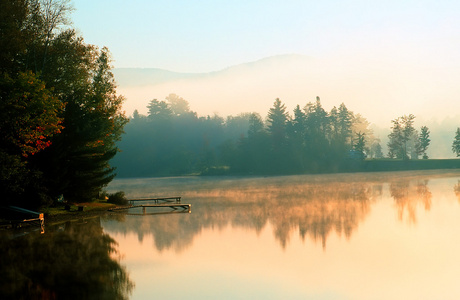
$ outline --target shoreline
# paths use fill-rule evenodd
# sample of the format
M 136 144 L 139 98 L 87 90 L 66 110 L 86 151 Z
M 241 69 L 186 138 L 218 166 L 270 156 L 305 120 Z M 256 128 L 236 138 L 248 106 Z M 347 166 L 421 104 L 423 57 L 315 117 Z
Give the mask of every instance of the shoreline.
M 111 213 L 106 209 L 102 210 L 98 210 L 80 211 L 72 211 L 68 213 L 54 214 L 45 214 L 45 226 L 55 225 L 60 223 L 77 220 L 82 219 L 90 218 L 100 216 L 102 216 Z

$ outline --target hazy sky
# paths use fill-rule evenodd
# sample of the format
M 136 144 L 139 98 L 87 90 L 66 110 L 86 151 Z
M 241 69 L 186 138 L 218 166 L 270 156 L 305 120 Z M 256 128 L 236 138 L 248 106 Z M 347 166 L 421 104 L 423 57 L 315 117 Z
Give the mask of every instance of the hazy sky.
M 302 106 L 320 96 L 324 109 L 329 110 L 343 102 L 355 113 L 360 113 L 372 123 L 385 128 L 391 128 L 391 120 L 406 114 L 416 114 L 416 126 L 436 124 L 448 118 L 450 126 L 445 126 L 446 136 L 453 134 L 460 121 L 460 1 L 456 0 L 347 0 L 283 1 L 267 0 L 208 0 L 204 1 L 182 0 L 74 0 L 73 25 L 88 43 L 108 47 L 112 53 L 115 68 L 158 68 L 179 72 L 208 72 L 281 54 L 300 54 L 311 59 L 311 65 L 294 65 L 292 73 L 284 73 L 279 66 L 254 73 L 250 70 L 235 77 L 224 77 L 220 80 L 179 82 L 142 87 L 120 85 L 118 91 L 126 97 L 124 108 L 129 116 L 136 108 L 145 115 L 148 102 L 152 99 L 163 99 L 170 93 L 175 93 L 189 101 L 191 109 L 201 116 L 216 113 L 223 116 L 247 112 L 258 112 L 264 117 L 277 96 L 285 103 L 290 113 L 298 103 Z
M 460 64 L 460 1 L 438 0 L 433 1 L 417 0 L 386 0 L 382 1 L 360 0 L 283 1 L 265 0 L 235 0 L 229 1 L 211 0 L 203 1 L 181 0 L 74 0 L 73 24 L 80 32 L 88 43 L 108 47 L 113 55 L 115 67 L 151 67 L 183 72 L 208 72 L 274 55 L 295 53 L 316 57 L 342 57 L 366 63 L 382 60 L 386 63 L 415 62 L 426 68 L 458 68 Z

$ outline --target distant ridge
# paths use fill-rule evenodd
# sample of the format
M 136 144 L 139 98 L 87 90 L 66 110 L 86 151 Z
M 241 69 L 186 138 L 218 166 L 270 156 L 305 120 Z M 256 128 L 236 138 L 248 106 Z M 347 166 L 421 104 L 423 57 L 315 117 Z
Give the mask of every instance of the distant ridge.
M 287 65 L 298 63 L 300 61 L 305 61 L 310 60 L 309 56 L 297 54 L 284 54 L 267 57 L 254 61 L 239 64 L 231 66 L 218 70 L 209 72 L 195 73 L 176 72 L 158 68 L 115 68 L 113 71 L 116 81 L 119 86 L 137 86 L 156 85 L 172 81 L 187 79 L 198 79 L 229 74 L 250 69 L 255 69 L 263 67 L 283 67 Z
M 196 75 L 195 74 L 187 73 L 183 73 L 175 72 L 157 68 L 117 68 L 113 70 L 116 82 L 120 86 L 139 86 L 160 84 L 166 82 L 174 80 L 190 78 Z
M 141 114 L 147 114 L 149 101 L 153 99 L 163 100 L 171 93 L 176 94 L 188 101 L 191 109 L 201 116 L 218 114 L 222 116 L 235 115 L 245 112 L 258 112 L 263 118 L 272 106 L 275 98 L 280 98 L 290 113 L 297 105 L 303 106 L 320 96 L 323 107 L 327 110 L 344 102 L 349 110 L 362 115 L 370 122 L 386 128 L 394 118 L 411 113 L 417 116 L 416 126 L 420 126 L 422 120 L 433 119 L 442 120 L 449 116 L 454 118 L 460 110 L 460 102 L 457 98 L 458 85 L 455 77 L 448 70 L 433 72 L 410 63 L 394 65 L 383 58 L 370 58 L 350 56 L 329 56 L 313 57 L 296 54 L 286 54 L 267 57 L 257 60 L 230 66 L 217 71 L 197 73 L 176 72 L 158 68 L 119 68 L 113 70 L 118 87 L 117 92 L 127 98 L 122 107 L 129 116 L 136 110 Z M 446 153 L 439 157 L 449 157 L 449 148 Z

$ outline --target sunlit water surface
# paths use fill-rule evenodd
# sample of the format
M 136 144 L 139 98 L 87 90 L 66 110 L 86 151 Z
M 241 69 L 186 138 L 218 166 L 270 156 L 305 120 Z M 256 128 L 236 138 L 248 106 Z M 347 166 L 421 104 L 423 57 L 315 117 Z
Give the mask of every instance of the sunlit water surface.
M 197 177 L 115 180 L 110 186 L 110 191 L 124 190 L 129 197 L 143 197 L 182 196 L 182 202 L 192 204 L 192 214 L 136 215 L 118 216 L 119 220 L 106 220 L 102 222 L 103 230 L 117 241 L 130 278 L 135 284 L 131 297 L 135 299 L 413 299 L 460 299 L 460 257 L 460 172 L 400 172 L 396 173 L 350 174 L 253 178 L 219 178 Z
M 109 192 L 124 190 L 128 198 L 182 196 L 182 202 L 192 204 L 191 213 L 169 213 L 171 209 L 160 211 L 148 208 L 144 216 L 141 208 L 128 213 L 115 213 L 99 219 L 65 224 L 34 237 L 27 243 L 16 237 L 13 244 L 18 249 L 41 249 L 40 255 L 34 250 L 24 253 L 7 246 L 1 248 L 3 257 L 8 257 L 9 272 L 27 273 L 23 283 L 12 284 L 18 295 L 23 285 L 29 287 L 39 298 L 72 294 L 75 298 L 114 299 L 126 296 L 132 299 L 460 299 L 460 172 L 445 171 L 262 177 L 200 177 L 121 179 L 113 181 L 108 188 Z M 43 266 L 17 263 L 29 256 L 38 262 L 43 260 Z M 20 278 L 14 273 L 11 278 Z

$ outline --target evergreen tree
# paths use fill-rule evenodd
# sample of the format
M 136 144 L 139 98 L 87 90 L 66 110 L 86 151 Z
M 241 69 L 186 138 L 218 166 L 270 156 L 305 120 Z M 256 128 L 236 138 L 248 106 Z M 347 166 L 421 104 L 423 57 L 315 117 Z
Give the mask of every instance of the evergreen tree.
M 364 118 L 361 114 L 357 114 L 352 116 L 352 135 L 356 137 L 358 133 L 363 133 L 365 137 L 365 145 L 364 150 L 371 158 L 371 149 L 370 149 L 375 142 L 379 143 L 380 142 L 374 135 L 374 133 L 370 126 L 372 126 L 371 125 L 366 118 Z M 356 142 L 352 141 L 352 144 Z
M 328 134 L 328 138 L 330 142 L 330 160 L 336 165 L 346 156 L 347 152 L 353 148 L 353 134 L 352 129 L 353 121 L 354 117 L 352 112 L 348 110 L 343 102 L 338 109 L 334 107 L 329 114 L 330 130 Z
M 417 155 L 422 155 L 423 160 L 424 159 L 428 159 L 428 156 L 426 152 L 431 141 L 429 138 L 430 132 L 427 126 L 422 126 L 420 132 L 420 134 L 418 138 L 417 151 Z
M 413 149 L 410 148 L 415 148 L 414 145 L 409 145 L 408 143 L 414 135 L 415 134 L 416 136 L 416 131 L 413 125 L 415 117 L 415 116 L 411 114 L 407 116 L 405 114 L 401 119 L 403 127 L 403 140 L 402 140 L 404 147 L 404 153 L 403 158 L 407 160 L 408 156 L 407 153 Z
M 148 109 L 148 116 L 150 120 L 161 122 L 168 120 L 171 120 L 173 113 L 170 107 L 167 102 L 163 101 L 159 101 L 156 99 L 152 99 L 149 103 L 147 107 Z
M 382 150 L 382 146 L 381 148 L 380 141 L 375 139 L 370 148 L 370 154 L 369 152 L 371 158 L 383 158 L 384 156 Z
M 114 170 L 108 163 L 118 151 L 115 144 L 121 137 L 122 131 L 127 119 L 121 111 L 123 98 L 116 94 L 115 84 L 111 70 L 109 54 L 107 49 L 99 50 L 95 47 L 86 45 L 72 32 L 65 32 L 50 44 L 47 66 L 43 78 L 55 86 L 55 90 L 66 105 L 63 117 L 63 129 L 61 134 L 54 138 L 52 146 L 35 160 L 35 164 L 43 171 L 46 178 L 45 184 L 49 189 L 51 196 L 56 197 L 61 194 L 70 201 L 90 201 L 96 197 L 104 186 L 110 182 L 115 175 Z M 66 45 L 68 55 L 64 56 L 70 60 L 60 59 L 56 57 Z M 59 79 L 54 76 L 60 72 L 61 65 L 69 65 L 66 70 L 61 73 Z M 85 49 L 84 55 L 80 55 L 79 49 Z
M 319 96 L 314 103 L 311 102 L 306 105 L 304 109 L 306 117 L 306 132 L 305 136 L 306 152 L 308 159 L 308 168 L 312 171 L 320 171 L 327 167 L 330 157 L 331 157 L 329 143 L 327 136 L 330 131 L 330 125 L 327 112 L 322 107 Z
M 457 128 L 456 133 L 454 140 L 452 144 L 452 151 L 457 155 L 455 156 L 460 157 L 460 128 Z
M 346 145 L 350 145 L 351 144 L 350 140 L 352 135 L 352 133 L 353 113 L 347 109 L 347 108 L 343 102 L 339 107 L 338 112 L 338 122 L 340 138 L 343 144 Z
M 288 119 L 289 118 L 287 113 L 285 105 L 281 102 L 279 98 L 276 98 L 273 107 L 269 110 L 267 118 L 268 128 L 268 132 L 272 139 L 273 147 L 277 149 L 285 143 L 286 139 L 286 131 Z
M 306 155 L 305 153 L 306 149 L 305 144 L 306 122 L 306 115 L 301 109 L 299 105 L 297 105 L 294 110 L 294 117 L 289 123 L 288 130 L 288 134 L 291 157 L 292 163 L 292 170 L 298 172 L 304 171 L 306 167 L 305 163 L 306 161 Z
M 392 120 L 393 125 L 392 132 L 388 135 L 389 139 L 388 145 L 389 151 L 388 155 L 390 158 L 409 159 L 408 155 L 415 147 L 414 143 L 409 143 L 413 138 L 416 131 L 413 126 L 415 116 L 411 114 L 409 116 L 405 115 L 394 120 Z
M 249 117 L 249 121 L 248 138 L 251 138 L 265 134 L 264 124 L 260 115 L 256 113 L 252 113 Z
M 235 160 L 235 163 L 232 167 L 234 171 L 245 173 L 256 173 L 261 174 L 269 172 L 272 160 L 270 157 L 271 151 L 271 143 L 269 135 L 265 129 L 263 121 L 260 115 L 256 113 L 252 113 L 249 118 L 249 126 L 247 138 L 240 138 L 237 148 L 237 155 L 238 159 Z
M 403 154 L 402 136 L 402 132 L 401 125 L 399 121 L 399 118 L 391 121 L 393 123 L 392 132 L 388 135 L 389 141 L 387 144 L 388 148 L 388 157 L 391 158 L 402 158 Z
M 365 150 L 365 134 L 360 132 L 356 134 L 356 141 L 354 145 L 354 150 L 355 150 L 362 154 L 364 158 Z
M 24 186 L 22 194 L 17 194 L 15 199 L 33 199 L 38 206 L 40 198 L 44 200 L 63 194 L 69 199 L 80 201 L 90 200 L 97 195 L 101 188 L 113 178 L 114 173 L 108 162 L 117 152 L 115 142 L 120 138 L 126 119 L 121 112 L 122 97 L 117 96 L 110 63 L 109 51 L 105 48 L 101 49 L 84 43 L 82 38 L 76 35 L 75 31 L 66 26 L 68 22 L 68 14 L 72 9 L 67 0 L 16 0 L 0 2 L 0 42 L 2 49 L 0 56 L 0 82 L 14 88 L 2 87 L 1 106 L 4 114 L 0 131 L 14 123 L 18 132 L 23 135 L 17 138 L 25 147 L 21 157 L 9 157 L 11 162 L 20 162 L 16 167 L 6 164 L 11 167 L 10 173 L 25 172 L 25 177 L 33 178 L 33 186 Z M 10 103 L 8 99 L 18 101 L 21 93 L 24 97 L 20 98 L 25 104 Z M 10 79 L 17 82 L 11 85 Z

